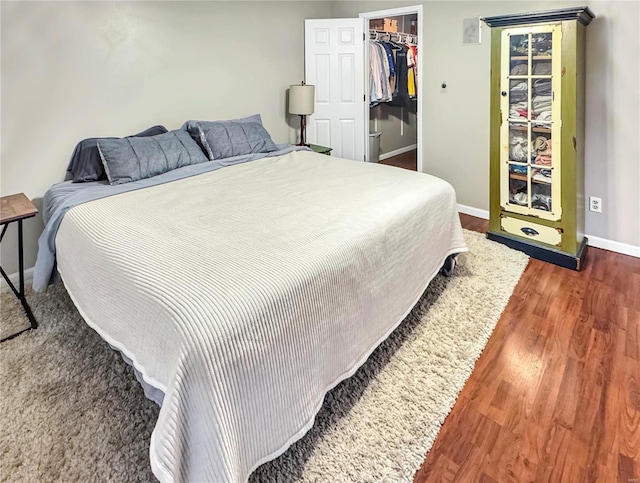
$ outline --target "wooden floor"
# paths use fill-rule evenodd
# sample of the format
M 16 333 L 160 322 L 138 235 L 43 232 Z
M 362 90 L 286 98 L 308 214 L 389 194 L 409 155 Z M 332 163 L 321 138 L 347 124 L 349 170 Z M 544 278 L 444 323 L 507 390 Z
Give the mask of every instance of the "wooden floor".
M 384 160 L 380 160 L 379 163 L 388 165 L 395 166 L 410 170 L 417 171 L 417 150 L 414 150 L 391 157 Z
M 590 247 L 584 271 L 576 272 L 531 259 L 471 376 L 467 382 L 422 467 L 415 476 L 415 482 L 614 482 L 627 483 L 640 481 L 640 259 Z M 487 221 L 461 214 L 463 227 L 482 232 L 487 231 Z

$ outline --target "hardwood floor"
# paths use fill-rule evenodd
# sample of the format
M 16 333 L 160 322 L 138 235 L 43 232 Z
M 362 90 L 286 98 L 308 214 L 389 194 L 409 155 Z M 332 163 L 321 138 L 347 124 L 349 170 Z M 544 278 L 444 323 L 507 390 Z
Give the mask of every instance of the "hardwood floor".
M 415 482 L 640 482 L 640 259 L 590 247 L 584 271 L 576 272 L 531 259 L 472 374 L 466 384 L 425 461 L 415 477 Z M 486 233 L 488 221 L 461 214 L 463 227 Z
M 417 150 L 414 150 L 379 161 L 380 164 L 384 164 L 398 167 L 415 171 L 417 171 Z

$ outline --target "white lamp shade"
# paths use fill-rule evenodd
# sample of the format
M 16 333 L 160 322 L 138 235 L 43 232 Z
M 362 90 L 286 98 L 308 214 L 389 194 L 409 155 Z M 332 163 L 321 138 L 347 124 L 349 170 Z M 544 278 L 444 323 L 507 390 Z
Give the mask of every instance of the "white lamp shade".
M 302 84 L 304 85 L 291 85 L 289 91 L 289 113 L 301 115 L 309 115 L 314 113 L 315 89 L 314 85 Z

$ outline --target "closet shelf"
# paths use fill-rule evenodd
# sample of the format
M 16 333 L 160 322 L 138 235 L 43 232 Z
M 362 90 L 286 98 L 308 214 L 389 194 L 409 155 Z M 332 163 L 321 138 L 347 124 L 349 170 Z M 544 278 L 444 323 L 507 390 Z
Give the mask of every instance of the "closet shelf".
M 393 35 L 397 37 L 399 42 L 402 43 L 403 37 L 405 42 L 410 44 L 417 45 L 418 40 L 417 35 L 408 33 L 387 31 L 375 29 L 369 29 L 370 36 L 370 40 L 378 40 L 376 37 L 380 35 L 388 35 L 390 40 Z

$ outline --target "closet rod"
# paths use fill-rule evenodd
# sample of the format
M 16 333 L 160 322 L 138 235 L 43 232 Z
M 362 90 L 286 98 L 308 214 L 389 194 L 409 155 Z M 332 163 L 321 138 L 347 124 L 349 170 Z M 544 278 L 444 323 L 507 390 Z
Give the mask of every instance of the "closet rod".
M 377 39 L 379 35 L 389 35 L 390 40 L 392 36 L 397 36 L 400 42 L 404 36 L 406 43 L 417 44 L 417 36 L 415 35 L 405 33 L 401 32 L 390 32 L 381 30 L 373 29 L 369 29 L 370 35 L 373 34 Z

